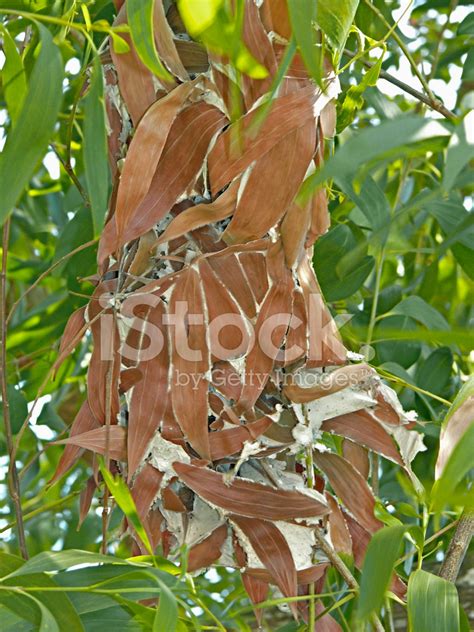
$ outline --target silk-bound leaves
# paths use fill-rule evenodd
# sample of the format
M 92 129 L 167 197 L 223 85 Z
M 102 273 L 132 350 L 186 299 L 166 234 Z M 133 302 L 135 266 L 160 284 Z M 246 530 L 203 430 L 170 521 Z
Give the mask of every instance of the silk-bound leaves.
M 84 100 L 84 124 L 83 131 L 84 135 L 83 150 L 86 182 L 92 213 L 95 237 L 99 234 L 103 226 L 107 207 L 109 184 L 109 171 L 107 159 L 107 140 L 102 69 L 97 56 L 94 60 L 89 90 Z
M 155 0 L 128 0 L 126 4 L 128 21 L 130 29 L 132 40 L 138 55 L 143 63 L 158 77 L 166 81 L 172 81 L 172 75 L 166 70 L 159 57 L 155 45 L 153 27 L 153 13 L 155 4 Z
M 9 131 L 4 149 L 0 157 L 0 182 L 9 184 L 2 187 L 2 194 L 0 198 L 0 219 L 2 223 L 18 201 L 46 150 L 55 126 L 62 99 L 63 65 L 59 48 L 54 43 L 51 34 L 43 25 L 37 25 L 40 37 L 39 52 L 29 80 L 28 89 L 20 109 L 16 114 L 16 123 L 13 129 Z

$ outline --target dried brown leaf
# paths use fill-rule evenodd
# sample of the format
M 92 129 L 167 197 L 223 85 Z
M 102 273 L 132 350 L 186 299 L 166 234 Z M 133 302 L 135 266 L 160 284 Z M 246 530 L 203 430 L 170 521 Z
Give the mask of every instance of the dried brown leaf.
M 196 466 L 175 462 L 173 467 L 180 479 L 189 487 L 204 499 L 212 504 L 239 515 L 270 520 L 290 520 L 324 515 L 329 511 L 323 498 L 316 498 L 301 492 L 278 489 L 250 481 L 236 478 L 228 484 L 222 475 L 216 472 Z

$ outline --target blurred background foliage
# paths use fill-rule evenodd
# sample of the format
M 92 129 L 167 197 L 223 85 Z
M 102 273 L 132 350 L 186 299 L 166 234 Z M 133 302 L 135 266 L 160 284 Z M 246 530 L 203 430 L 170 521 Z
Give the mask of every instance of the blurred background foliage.
M 349 160 L 340 159 L 326 183 L 330 192 L 331 229 L 315 246 L 314 264 L 324 295 L 334 313 L 352 317 L 340 330 L 349 349 L 365 355 L 398 392 L 405 409 L 416 411 L 428 450 L 418 455 L 413 468 L 428 491 L 433 483 L 440 425 L 449 404 L 472 369 L 474 251 L 472 145 L 474 122 L 468 113 L 474 102 L 474 20 L 466 1 L 435 0 L 408 2 L 374 0 L 360 3 L 341 60 L 337 136 L 326 148 L 328 162 L 348 153 Z M 20 12 L 31 12 L 51 19 L 45 22 L 59 49 L 64 67 L 62 104 L 46 153 L 11 216 L 7 296 L 8 311 L 14 308 L 8 328 L 7 373 L 13 432 L 16 437 L 30 412 L 17 455 L 29 554 L 75 548 L 98 552 L 101 535 L 100 509 L 96 503 L 78 531 L 79 493 L 91 472 L 87 456 L 63 481 L 48 487 L 62 449 L 49 441 L 63 436 L 83 401 L 90 342 L 87 336 L 52 380 L 51 372 L 60 338 L 70 314 L 85 303 L 93 288 L 85 279 L 96 272 L 96 241 L 69 257 L 71 252 L 94 239 L 93 217 L 83 198 L 87 187 L 84 163 L 84 85 L 91 52 L 83 32 L 65 27 L 68 21 L 99 26 L 87 33 L 100 52 L 116 13 L 112 0 L 0 0 L 1 35 L 6 51 L 9 37 L 15 41 L 23 62 L 26 84 L 34 68 L 38 30 Z M 237 572 L 215 570 L 197 579 L 202 612 L 209 608 L 227 629 L 243 629 L 252 618 Z M 424 524 L 426 511 L 399 468 L 385 460 L 380 465 L 379 487 L 380 515 L 388 523 L 393 517 L 408 525 Z M 17 552 L 13 508 L 6 489 L 7 460 L 3 428 L 0 424 L 0 532 L 5 552 Z M 448 119 L 386 79 L 385 72 L 423 93 L 427 88 L 456 115 Z M 15 114 L 5 79 L 0 87 L 0 137 L 6 140 Z M 116 508 L 112 523 L 112 550 L 120 557 L 128 557 L 130 542 L 119 537 L 122 513 Z M 439 563 L 446 548 L 449 531 L 425 547 L 423 555 Z M 455 504 L 436 516 L 428 527 L 427 538 L 457 517 Z M 407 114 L 418 118 L 421 141 L 407 135 Z M 200 623 L 216 624 L 205 611 Z M 399 27 L 387 38 L 387 30 L 399 19 Z M 42 117 L 42 103 L 36 103 L 36 117 Z M 411 555 L 404 563 L 407 573 L 414 559 Z M 118 609 L 114 607 L 109 622 L 116 622 Z M 103 613 L 100 630 L 109 621 Z M 280 631 L 297 629 L 290 623 Z M 421 86 L 417 71 L 427 84 Z M 352 56 L 365 49 L 358 60 Z

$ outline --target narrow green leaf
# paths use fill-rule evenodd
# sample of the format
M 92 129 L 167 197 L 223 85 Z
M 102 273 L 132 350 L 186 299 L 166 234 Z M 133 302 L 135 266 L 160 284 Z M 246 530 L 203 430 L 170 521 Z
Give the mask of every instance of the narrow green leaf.
M 397 154 L 405 146 L 436 137 L 445 137 L 449 135 L 449 131 L 442 123 L 417 116 L 407 115 L 383 122 L 379 125 L 365 129 L 353 137 L 340 147 L 333 157 L 328 160 L 323 167 L 307 178 L 302 187 L 298 198 L 301 203 L 316 189 L 329 178 L 334 178 L 338 183 L 340 179 L 354 177 L 358 170 L 374 160 Z
M 5 62 L 2 71 L 2 82 L 4 95 L 12 125 L 15 126 L 27 92 L 27 81 L 22 59 L 19 53 L 16 45 L 8 30 L 4 25 L 0 25 L 0 30 L 3 34 L 3 48 L 5 55 Z
M 447 347 L 441 347 L 432 352 L 418 370 L 416 377 L 416 382 L 419 387 L 439 395 L 443 393 L 450 381 L 453 358 L 451 350 Z
M 28 413 L 27 401 L 23 392 L 17 389 L 11 384 L 7 386 L 10 415 L 10 421 L 13 434 L 17 434 L 19 431 Z M 3 405 L 0 414 L 0 422 L 3 427 L 3 421 L 4 417 L 3 410 Z
M 317 3 L 313 2 L 301 2 L 301 0 L 288 0 L 288 7 L 293 33 L 305 64 L 311 75 L 318 85 L 322 85 L 322 61 L 321 48 L 317 43 L 316 18 Z
M 225 0 L 205 0 L 199 3 L 197 8 L 194 2 L 194 10 L 193 7 L 193 0 L 179 0 L 178 3 L 181 16 L 186 26 L 187 30 L 192 37 L 198 37 L 218 20 L 218 15 L 224 4 Z
M 158 609 L 157 609 L 153 624 L 153 632 L 161 632 L 164 630 L 171 632 L 176 632 L 178 620 L 178 611 L 177 602 L 174 596 L 168 587 L 159 580 L 157 578 L 157 581 L 161 589 Z
M 178 0 L 178 6 L 180 14 L 187 31 L 193 38 L 201 40 L 210 50 L 228 56 L 238 71 L 256 79 L 261 79 L 268 76 L 268 71 L 251 54 L 242 41 L 242 15 L 243 3 L 236 3 L 236 10 L 234 14 L 230 9 L 230 4 L 225 0 L 202 0 L 198 3 L 193 0 Z
M 114 478 L 110 472 L 106 467 L 102 458 L 99 463 L 102 475 L 107 486 L 121 510 L 122 510 L 151 555 L 153 555 L 153 548 L 146 532 L 140 520 L 135 503 L 132 497 L 129 489 L 123 479 L 119 477 Z
M 457 176 L 465 166 L 474 156 L 474 111 L 470 111 L 457 127 L 450 140 L 447 151 L 446 157 L 446 161 L 443 179 L 443 187 L 448 191 L 451 189 Z
M 50 33 L 43 25 L 37 25 L 40 35 L 40 50 L 30 78 L 28 89 L 17 117 L 16 125 L 8 134 L 4 149 L 0 157 L 0 181 L 2 185 L 2 194 L 0 198 L 0 223 L 2 223 L 14 207 L 36 168 L 46 149 L 54 128 L 62 99 L 63 66 L 60 52 L 54 43 Z
M 164 80 L 172 81 L 174 77 L 166 70 L 159 57 L 155 45 L 153 27 L 153 20 L 154 0 L 127 0 L 126 4 L 128 21 L 129 26 L 133 43 L 142 62 L 155 74 L 160 78 Z
M 85 632 L 80 618 L 66 592 L 59 591 L 54 578 L 44 573 L 34 573 L 7 577 L 2 580 L 2 586 L 15 588 L 15 592 L 0 591 L 0 602 L 25 620 L 34 624 L 35 630 L 39 628 L 42 613 L 38 613 L 37 607 L 24 598 L 29 593 L 28 589 L 34 589 L 34 594 L 53 616 L 60 630 L 68 630 L 68 632 Z M 18 589 L 22 591 L 20 596 Z
M 26 562 L 12 573 L 12 576 L 42 572 L 50 572 L 64 570 L 79 564 L 114 564 L 127 565 L 131 563 L 126 560 L 107 555 L 98 554 L 86 551 L 75 549 L 71 549 L 63 551 L 44 551 L 33 557 Z
M 348 36 L 360 0 L 316 0 L 316 19 L 319 26 L 330 42 L 336 50 L 337 59 L 339 58 Z
M 19 568 L 24 564 L 24 560 L 16 555 L 12 555 L 2 551 L 0 554 L 0 577 L 3 577 L 13 572 Z
M 422 570 L 417 570 L 410 577 L 408 584 L 408 592 L 407 601 L 410 632 L 459 632 L 460 628 L 459 617 L 459 602 L 456 587 L 450 582 Z
M 457 35 L 474 35 L 474 12 L 472 12 L 467 15 L 459 25 L 457 31 Z
M 86 182 L 91 206 L 95 236 L 99 235 L 103 226 L 107 207 L 109 180 L 109 173 L 107 155 L 107 135 L 106 128 L 102 70 L 99 60 L 95 57 L 89 90 L 84 100 L 84 133 L 83 150 Z
M 368 546 L 363 565 L 359 600 L 358 613 L 359 619 L 366 620 L 372 613 L 376 612 L 382 607 L 386 592 L 389 586 L 395 562 L 397 559 L 400 546 L 406 528 L 402 525 L 395 525 L 378 530 L 373 536 Z
M 342 105 L 338 108 L 337 125 L 337 133 L 342 132 L 347 126 L 351 124 L 355 117 L 357 111 L 363 107 L 364 103 L 363 95 L 367 88 L 376 85 L 380 72 L 384 55 L 382 54 L 377 62 L 368 70 L 364 74 L 361 81 L 357 84 L 349 88 L 345 95 Z

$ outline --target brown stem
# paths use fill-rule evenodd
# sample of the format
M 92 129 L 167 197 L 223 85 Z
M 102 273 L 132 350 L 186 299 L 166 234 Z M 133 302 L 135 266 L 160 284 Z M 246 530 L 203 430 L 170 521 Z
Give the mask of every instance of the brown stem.
M 466 553 L 474 533 L 474 512 L 470 511 L 468 512 L 464 511 L 458 523 L 439 573 L 440 577 L 452 582 L 455 582 Z
M 450 120 L 456 120 L 456 115 L 445 107 L 443 103 L 434 97 L 430 97 L 415 89 L 409 85 L 401 81 L 382 69 L 379 74 L 379 77 L 391 83 L 412 96 L 432 109 L 442 114 L 446 118 Z M 355 58 L 356 54 L 348 49 L 344 49 L 344 54 L 350 58 Z M 366 68 L 371 68 L 374 64 L 366 60 L 360 60 Z
M 315 529 L 314 533 L 319 546 L 329 559 L 334 567 L 336 568 L 347 584 L 350 588 L 358 590 L 359 588 L 357 581 L 343 561 L 332 546 L 326 539 L 320 529 Z
M 326 539 L 320 529 L 316 528 L 314 532 L 318 544 L 349 587 L 357 591 L 360 589 L 357 581 L 349 569 L 332 546 Z M 377 615 L 372 615 L 372 621 L 374 628 L 377 632 L 384 632 L 384 629 Z
M 1 315 L 1 384 L 6 445 L 9 457 L 8 486 L 15 510 L 18 539 L 20 551 L 24 559 L 28 559 L 28 552 L 26 542 L 22 509 L 21 504 L 21 496 L 19 479 L 14 452 L 13 436 L 11 424 L 7 385 L 7 358 L 6 353 L 7 331 L 6 315 L 7 273 L 7 263 L 10 227 L 10 217 L 5 222 L 3 229 L 1 278 L 0 291 Z

